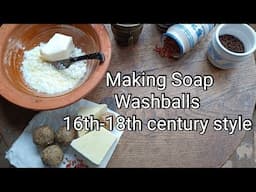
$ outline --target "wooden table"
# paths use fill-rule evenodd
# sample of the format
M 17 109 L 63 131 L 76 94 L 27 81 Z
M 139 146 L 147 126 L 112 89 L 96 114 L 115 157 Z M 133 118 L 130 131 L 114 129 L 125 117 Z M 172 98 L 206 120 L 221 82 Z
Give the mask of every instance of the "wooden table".
M 173 61 L 160 57 L 157 53 L 153 51 L 155 45 L 159 43 L 161 34 L 157 31 L 156 26 L 147 24 L 144 27 L 143 31 L 137 44 L 129 47 L 119 47 L 115 42 L 109 25 L 106 25 L 111 38 L 113 51 L 111 64 L 109 69 L 114 75 L 118 70 L 125 74 L 130 74 L 134 71 L 144 71 L 148 74 L 161 75 L 159 74 L 169 75 L 176 71 L 192 75 L 200 74 L 202 75 L 209 74 L 214 76 L 215 80 L 214 86 L 207 91 L 194 87 L 187 88 L 183 86 L 178 88 L 168 85 L 165 93 L 170 97 L 179 96 L 184 92 L 189 92 L 191 95 L 200 97 L 201 101 L 201 108 L 192 110 L 184 109 L 171 109 L 165 110 L 161 109 L 149 109 L 145 110 L 141 109 L 117 109 L 113 95 L 116 93 L 131 93 L 139 97 L 149 96 L 151 92 L 155 92 L 158 96 L 160 93 L 156 88 L 150 87 L 140 88 L 106 87 L 105 80 L 101 82 L 93 92 L 85 98 L 89 100 L 100 103 L 105 103 L 122 115 L 130 116 L 135 114 L 146 123 L 148 119 L 154 118 L 157 119 L 161 118 L 172 119 L 180 116 L 187 119 L 208 118 L 212 121 L 217 118 L 223 118 L 225 115 L 232 119 L 236 118 L 240 114 L 245 118 L 252 118 L 256 97 L 256 68 L 253 56 L 247 61 L 241 64 L 238 69 L 224 70 L 220 70 L 212 66 L 206 59 L 206 53 L 211 34 L 196 46 L 193 50 L 177 61 Z M 198 132 L 184 132 L 162 131 L 152 132 L 146 129 L 142 131 L 125 131 L 111 160 L 108 166 L 111 167 L 219 167 L 223 165 L 239 144 L 246 133 L 238 131 L 233 135 L 228 135 L 228 133 L 223 131 L 214 131 L 211 125 L 205 135 L 199 135 Z M 20 108 L 0 98 L 0 134 L 8 148 L 23 130 L 23 129 L 36 112 Z

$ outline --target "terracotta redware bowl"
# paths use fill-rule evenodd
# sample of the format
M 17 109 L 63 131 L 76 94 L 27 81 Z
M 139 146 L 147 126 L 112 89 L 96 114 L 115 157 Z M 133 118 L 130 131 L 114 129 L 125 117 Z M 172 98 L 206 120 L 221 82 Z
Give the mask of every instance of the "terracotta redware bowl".
M 31 25 L 27 24 L 3 24 L 0 29 L 0 94 L 5 98 L 11 102 L 22 107 L 37 110 L 48 110 L 63 107 L 73 103 L 77 101 L 85 96 L 94 89 L 104 76 L 109 66 L 111 57 L 111 45 L 109 37 L 104 25 L 92 24 L 76 24 L 72 25 L 50 24 L 35 24 Z M 29 50 L 43 42 L 47 42 L 56 32 L 72 36 L 75 45 L 83 50 L 84 52 L 89 53 L 100 51 L 104 53 L 105 57 L 105 62 L 99 66 L 99 61 L 93 60 L 88 61 L 88 75 L 83 82 L 74 89 L 66 93 L 59 95 L 48 95 L 39 93 L 27 86 L 22 76 L 20 68 L 23 58 L 24 51 Z

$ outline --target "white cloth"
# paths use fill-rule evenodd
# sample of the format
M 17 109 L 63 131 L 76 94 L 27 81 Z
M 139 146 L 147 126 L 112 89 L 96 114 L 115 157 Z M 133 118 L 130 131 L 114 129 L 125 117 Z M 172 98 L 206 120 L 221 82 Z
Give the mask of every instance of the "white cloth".
M 40 153 L 37 148 L 32 139 L 32 133 L 33 129 L 42 126 L 47 125 L 56 130 L 60 127 L 65 125 L 65 121 L 63 119 L 66 115 L 75 116 L 78 110 L 82 107 L 88 107 L 93 106 L 98 104 L 83 99 L 74 104 L 64 108 L 55 110 L 41 112 L 34 117 L 33 118 L 20 136 L 6 153 L 5 158 L 9 160 L 10 164 L 18 168 L 41 168 L 45 167 L 40 158 Z M 73 167 L 81 167 L 81 161 L 83 166 L 85 164 L 89 167 L 94 167 L 105 168 L 107 165 L 121 137 L 123 132 L 115 129 L 111 132 L 117 136 L 117 140 L 106 155 L 101 164 L 97 166 L 91 163 L 80 155 L 74 150 L 70 147 L 67 147 L 64 151 L 64 158 L 63 162 L 59 166 L 60 168 Z M 118 115 L 118 114 L 108 109 L 108 111 Z

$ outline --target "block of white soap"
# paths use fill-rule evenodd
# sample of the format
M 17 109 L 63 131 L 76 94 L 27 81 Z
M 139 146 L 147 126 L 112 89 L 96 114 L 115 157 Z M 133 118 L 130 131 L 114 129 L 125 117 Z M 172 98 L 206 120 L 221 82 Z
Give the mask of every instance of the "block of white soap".
M 97 130 L 92 131 L 85 135 L 77 139 L 72 141 L 71 146 L 78 152 L 93 163 L 97 165 L 99 165 L 102 161 L 110 149 L 111 147 L 117 139 L 117 137 L 109 131 L 104 128 L 103 128 L 99 131 L 95 131 Z
M 95 119 L 100 119 L 100 118 L 103 114 L 107 112 L 107 105 L 105 104 L 100 104 L 95 107 L 87 107 L 81 108 L 78 112 L 78 116 L 82 116 L 83 118 L 88 117 L 91 115 L 93 115 Z M 88 131 L 84 129 L 80 129 L 82 130 L 78 131 L 78 136 L 80 137 L 88 133 Z
M 71 54 L 71 53 L 74 49 L 73 38 L 70 36 L 64 35 L 59 33 L 55 33 L 53 37 L 45 44 L 40 46 L 40 52 L 42 59 L 46 60 L 47 61 L 55 61 L 69 58 Z
M 80 115 L 84 117 L 91 115 L 93 115 L 96 119 L 100 119 L 101 115 L 102 115 L 107 112 L 107 105 L 105 104 L 98 104 L 97 106 L 89 107 L 85 107 L 81 108 L 78 112 L 78 115 Z

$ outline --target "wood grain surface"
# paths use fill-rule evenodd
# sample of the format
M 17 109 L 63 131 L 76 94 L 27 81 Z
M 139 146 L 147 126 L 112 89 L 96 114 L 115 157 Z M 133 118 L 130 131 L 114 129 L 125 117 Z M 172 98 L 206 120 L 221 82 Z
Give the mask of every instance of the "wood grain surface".
M 157 96 L 161 93 L 155 87 L 137 87 L 133 88 L 113 87 L 106 87 L 105 79 L 85 98 L 95 102 L 108 104 L 110 108 L 125 116 L 130 116 L 135 114 L 146 123 L 148 119 L 153 118 L 157 119 L 162 118 L 170 119 L 179 116 L 188 119 L 194 119 L 199 118 L 204 119 L 208 118 L 212 121 L 217 118 L 222 118 L 225 116 L 234 119 L 240 114 L 245 118 L 252 118 L 254 108 L 256 99 L 256 68 L 253 56 L 248 60 L 240 65 L 237 69 L 225 70 L 220 70 L 212 66 L 206 59 L 206 51 L 212 34 L 200 42 L 194 49 L 179 60 L 175 61 L 160 57 L 157 53 L 153 51 L 155 45 L 160 43 L 161 34 L 157 30 L 155 25 L 146 24 L 137 44 L 129 47 L 119 47 L 116 43 L 111 32 L 110 25 L 106 25 L 112 42 L 112 59 L 109 70 L 114 74 L 119 71 L 125 74 L 130 74 L 134 71 L 144 71 L 148 74 L 163 75 L 169 75 L 176 71 L 180 71 L 184 74 L 194 75 L 199 74 L 203 75 L 210 74 L 215 78 L 214 86 L 207 91 L 194 87 L 174 87 L 169 85 L 164 92 L 170 97 L 179 96 L 184 92 L 189 92 L 193 96 L 198 96 L 201 100 L 201 105 L 200 109 L 193 110 L 183 109 L 171 109 L 165 110 L 161 109 L 117 109 L 113 95 L 116 93 L 131 93 L 135 96 L 149 96 L 151 92 L 155 92 Z M 198 132 L 184 132 L 162 131 L 151 132 L 147 130 L 131 132 L 125 131 L 109 164 L 108 167 L 219 167 L 223 165 L 239 144 L 244 136 L 244 132 L 237 132 L 231 136 L 226 132 L 214 131 L 211 125 L 205 135 L 199 135 Z M 11 104 L 2 98 L 0 98 L 0 132 L 8 148 L 19 135 L 36 112 L 24 109 Z
M 119 47 L 114 40 L 110 29 L 108 25 L 109 33 L 111 37 L 113 50 L 112 59 L 109 71 L 113 73 L 120 71 L 125 74 L 129 74 L 133 71 L 144 71 L 148 74 L 163 75 L 161 74 L 169 75 L 176 71 L 180 71 L 184 74 L 194 75 L 199 74 L 204 75 L 208 74 L 213 75 L 215 82 L 213 87 L 206 91 L 196 87 L 174 87 L 169 85 L 164 92 L 170 97 L 179 96 L 183 92 L 189 92 L 193 96 L 198 96 L 201 100 L 201 105 L 200 109 L 194 110 L 181 109 L 177 110 L 172 109 L 168 110 L 148 109 L 147 110 L 123 109 L 117 110 L 120 114 L 130 116 L 135 114 L 146 123 L 149 118 L 164 118 L 169 119 L 181 116 L 186 119 L 209 118 L 211 121 L 210 126 L 214 119 L 226 116 L 233 119 L 240 114 L 245 118 L 251 118 L 253 113 L 256 97 L 256 68 L 253 56 L 236 69 L 226 70 L 221 70 L 214 67 L 207 61 L 206 54 L 207 49 L 212 33 L 195 47 L 193 50 L 177 61 L 172 61 L 161 57 L 153 51 L 155 45 L 159 43 L 161 35 L 157 30 L 155 25 L 145 25 L 142 34 L 137 44 L 130 47 Z M 146 129 L 142 131 L 132 132 L 126 131 L 123 136 L 109 164 L 109 167 L 220 167 L 228 158 L 233 152 L 240 142 L 244 135 L 244 132 L 237 132 L 233 135 L 230 135 L 226 132 L 214 131 L 211 125 L 205 135 L 199 135 L 198 132 L 177 132 L 165 131 L 151 132 Z M 104 80 L 87 98 L 96 102 L 101 102 L 106 103 L 114 109 L 116 109 L 113 93 L 131 93 L 135 96 L 149 96 L 150 92 L 155 92 L 158 96 L 160 92 L 151 87 L 141 88 L 106 87 Z

